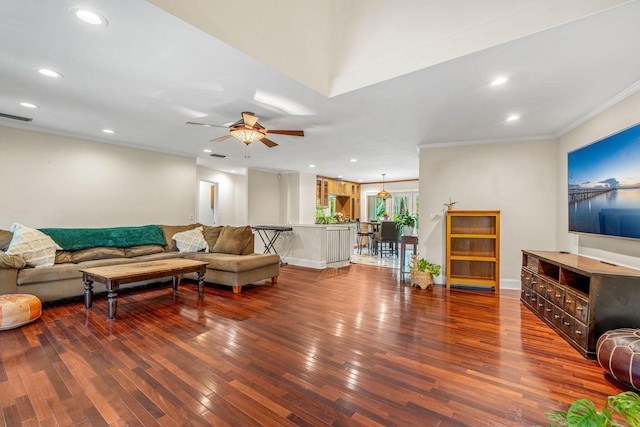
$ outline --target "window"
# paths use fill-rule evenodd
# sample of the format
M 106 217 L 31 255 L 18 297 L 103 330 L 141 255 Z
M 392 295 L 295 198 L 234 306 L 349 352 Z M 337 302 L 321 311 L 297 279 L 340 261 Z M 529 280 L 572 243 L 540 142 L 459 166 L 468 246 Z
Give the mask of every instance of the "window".
M 399 193 L 393 194 L 392 200 L 393 212 L 393 216 L 394 218 L 403 213 L 417 215 L 419 208 L 419 196 L 417 192 L 412 192 L 408 193 Z

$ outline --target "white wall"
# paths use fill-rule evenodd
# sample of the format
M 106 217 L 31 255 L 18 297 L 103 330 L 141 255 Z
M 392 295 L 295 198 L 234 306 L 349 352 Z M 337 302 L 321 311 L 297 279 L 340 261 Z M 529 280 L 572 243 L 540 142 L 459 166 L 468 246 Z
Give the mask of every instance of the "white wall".
M 249 169 L 247 173 L 248 181 L 248 221 L 250 225 L 270 225 L 281 224 L 283 217 L 281 213 L 281 200 L 280 183 L 277 173 L 266 172 L 253 169 Z
M 314 224 L 315 220 L 315 174 L 293 172 L 287 173 L 270 172 L 253 169 L 248 169 L 248 190 L 249 224 L 254 225 Z
M 457 210 L 501 210 L 501 288 L 520 288 L 521 249 L 555 250 L 556 244 L 556 191 L 557 187 L 556 142 L 552 140 L 448 147 L 444 148 L 420 148 L 420 198 L 419 253 L 431 261 L 445 266 L 445 228 L 444 205 L 450 198 L 458 203 L 453 206 Z M 443 275 L 437 281 L 443 283 Z
M 198 179 L 216 183 L 218 192 L 217 197 L 217 213 L 218 225 L 245 225 L 249 224 L 248 215 L 248 193 L 247 176 L 233 174 L 198 166 L 197 171 Z
M 640 269 L 640 245 L 637 240 L 633 240 L 568 233 L 567 192 L 567 153 L 625 129 L 640 122 L 640 91 L 616 104 L 612 107 L 559 138 L 558 153 L 558 170 L 557 203 L 559 208 L 556 214 L 558 249 L 593 257 L 629 267 Z
M 315 224 L 315 193 L 316 175 L 302 172 L 281 174 L 287 179 L 283 179 L 281 189 L 286 200 L 285 218 L 283 218 L 283 224 Z
M 90 227 L 140 225 L 153 223 L 182 224 L 192 222 L 195 214 L 195 193 L 196 171 L 195 159 L 89 141 L 85 140 L 0 126 L 0 169 L 2 176 L 2 202 L 0 208 L 0 228 L 9 228 L 14 221 L 30 227 Z

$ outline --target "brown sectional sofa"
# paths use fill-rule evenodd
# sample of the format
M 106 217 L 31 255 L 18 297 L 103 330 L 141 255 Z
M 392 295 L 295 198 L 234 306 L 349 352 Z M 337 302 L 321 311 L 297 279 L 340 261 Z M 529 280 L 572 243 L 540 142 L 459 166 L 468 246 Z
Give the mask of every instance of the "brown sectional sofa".
M 37 295 L 43 302 L 84 295 L 84 285 L 80 269 L 90 267 L 156 260 L 179 257 L 209 262 L 205 276 L 205 283 L 219 284 L 233 287 L 233 293 L 238 293 L 244 285 L 267 279 L 276 284 L 279 273 L 280 257 L 274 254 L 254 254 L 254 236 L 250 227 L 214 227 L 197 224 L 175 226 L 161 225 L 164 245 L 158 244 L 149 244 L 120 247 L 99 246 L 73 250 L 57 250 L 55 264 L 50 267 L 29 267 L 16 255 L 7 256 L 4 252 L 9 246 L 12 234 L 5 230 L 0 230 L 0 258 L 0 294 L 23 293 Z M 176 233 L 191 230 L 197 227 L 203 227 L 203 234 L 209 250 L 196 252 L 179 252 L 176 243 L 172 238 Z M 68 229 L 75 232 L 73 243 L 83 239 L 83 230 L 99 230 L 108 234 L 109 230 L 126 229 L 126 227 L 111 229 Z M 45 234 L 52 230 L 51 238 L 64 248 L 56 239 L 56 230 L 68 230 L 64 229 L 41 229 Z M 139 286 L 149 282 L 138 282 L 121 287 Z M 196 273 L 185 277 L 196 279 Z M 101 292 L 99 284 L 96 291 Z

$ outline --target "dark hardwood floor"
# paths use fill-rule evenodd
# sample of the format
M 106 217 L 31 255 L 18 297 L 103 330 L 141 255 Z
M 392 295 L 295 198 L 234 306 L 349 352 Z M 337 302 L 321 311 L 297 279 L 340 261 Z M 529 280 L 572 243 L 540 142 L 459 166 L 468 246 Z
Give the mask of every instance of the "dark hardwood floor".
M 626 389 L 605 376 L 596 361 L 585 359 L 519 303 L 519 292 L 504 290 L 498 295 L 491 292 L 454 289 L 447 293 L 442 287 L 424 291 L 398 282 L 395 269 L 355 264 L 342 269 L 316 270 L 290 266 L 283 267 L 277 285 L 248 286 L 237 296 L 228 288 L 206 287 L 204 299 L 198 299 L 195 283 L 182 283 L 174 300 L 169 284 L 119 294 L 117 320 L 108 322 L 106 296 L 96 296 L 91 311 L 85 311 L 81 300 L 46 305 L 42 318 L 30 325 L 0 333 L 0 421 L 8 426 L 176 426 L 330 425 L 393 426 L 512 426 L 549 425 L 543 413 L 550 409 L 564 409 L 577 398 L 588 397 L 601 407 L 607 395 L 616 394 Z

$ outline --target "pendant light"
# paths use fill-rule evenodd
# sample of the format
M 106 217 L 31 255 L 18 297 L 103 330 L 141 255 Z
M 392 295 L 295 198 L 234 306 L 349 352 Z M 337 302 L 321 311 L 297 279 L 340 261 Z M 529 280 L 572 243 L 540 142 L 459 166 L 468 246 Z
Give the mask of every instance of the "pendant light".
M 392 197 L 391 194 L 384 189 L 385 177 L 386 174 L 383 173 L 382 175 L 383 179 L 383 188 L 378 194 L 377 192 L 376 198 L 383 199 L 383 200 L 388 199 Z

